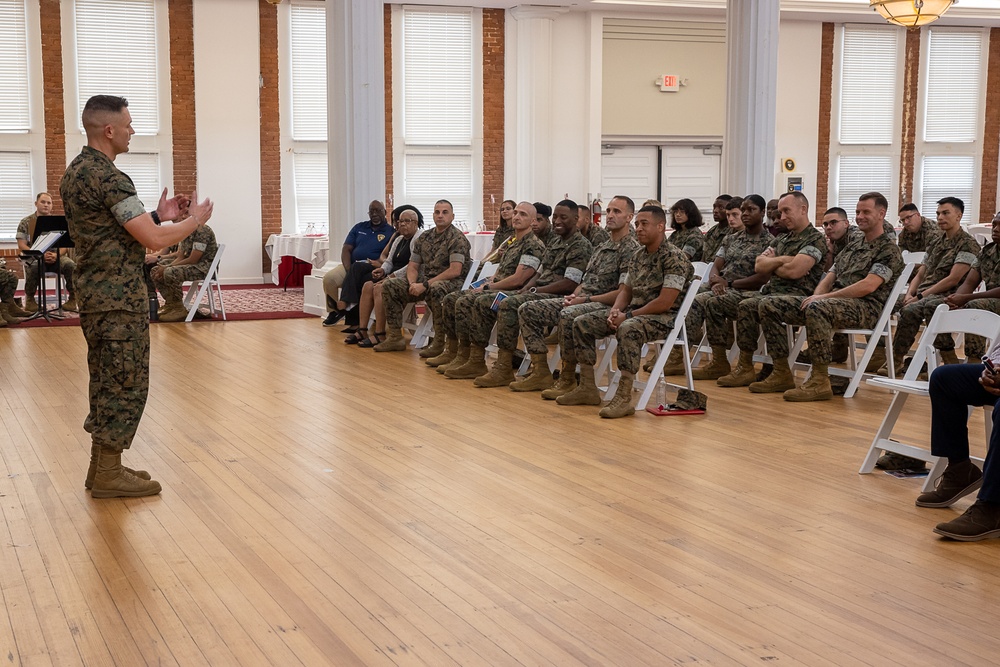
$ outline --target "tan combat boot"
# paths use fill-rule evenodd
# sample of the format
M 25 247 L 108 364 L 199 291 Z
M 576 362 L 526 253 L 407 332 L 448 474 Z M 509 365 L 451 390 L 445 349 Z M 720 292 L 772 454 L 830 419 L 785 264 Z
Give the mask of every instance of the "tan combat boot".
M 596 386 L 594 365 L 580 364 L 580 383 L 576 388 L 556 398 L 556 402 L 560 405 L 572 406 L 573 405 L 601 405 L 602 401 L 601 392 Z
M 24 310 L 28 311 L 29 313 L 33 313 L 37 312 L 39 308 L 38 304 L 33 296 L 25 296 L 24 306 Z
M 957 364 L 961 363 L 954 349 L 948 350 L 940 350 L 940 354 L 943 364 Z
M 718 378 L 717 385 L 724 387 L 742 387 L 747 386 L 754 382 L 756 375 L 753 363 L 753 352 L 745 352 L 741 350 L 739 356 L 736 368 L 729 374 Z
M 879 346 L 874 351 L 871 358 L 868 363 L 865 370 L 866 373 L 875 373 L 886 364 L 886 358 L 885 347 Z
M 634 374 L 622 370 L 619 384 L 615 395 L 609 404 L 600 410 L 599 414 L 601 418 L 612 419 L 633 415 L 635 410 L 632 404 L 632 390 L 634 379 Z
M 5 302 L 8 308 L 8 312 L 15 317 L 21 318 L 25 318 L 30 317 L 31 313 L 22 309 L 12 298 Z
M 180 322 L 185 320 L 187 316 L 187 310 L 180 301 L 167 301 L 163 309 L 158 312 L 158 322 Z
M 562 363 L 559 379 L 555 383 L 555 384 L 541 393 L 542 398 L 548 400 L 554 400 L 561 396 L 570 392 L 577 387 L 576 374 L 576 360 L 567 360 L 564 356 Z
M 902 355 L 898 356 L 894 354 L 895 370 L 895 378 L 902 378 L 904 375 L 906 370 L 905 365 L 905 360 Z M 878 376 L 889 377 L 889 365 L 887 359 L 877 371 Z
M 728 360 L 728 351 L 725 347 L 719 346 L 712 346 L 712 359 L 710 363 L 697 369 L 693 370 L 692 378 L 696 380 L 716 380 L 732 372 L 731 366 Z
M 440 335 L 435 335 L 429 346 L 426 346 L 419 351 L 418 356 L 422 358 L 427 359 L 441 355 L 445 351 L 446 341 L 444 334 Z
M 501 349 L 498 352 L 498 357 L 489 371 L 475 377 L 474 384 L 476 387 L 485 388 L 508 386 L 515 380 L 515 375 L 512 368 L 513 358 L 513 351 Z
M 663 369 L 664 376 L 676 376 L 685 374 L 685 367 L 683 359 L 684 350 L 680 347 L 675 346 L 670 353 Z
M 14 316 L 10 313 L 8 303 L 0 303 L 0 317 L 6 324 L 11 325 L 22 323 L 21 319 Z
M 488 369 L 485 362 L 486 353 L 485 346 L 479 345 L 470 345 L 467 361 L 460 366 L 456 367 L 453 365 L 443 374 L 450 379 L 474 379 L 487 373 Z
M 808 378 L 801 388 L 784 391 L 783 397 L 786 401 L 797 402 L 807 402 L 833 399 L 833 393 L 827 365 L 814 363 Z
M 159 494 L 162 486 L 156 481 L 142 479 L 124 469 L 121 463 L 121 451 L 108 448 L 101 448 L 98 457 L 95 475 L 92 482 L 91 494 L 94 498 L 139 497 Z
M 68 299 L 62 305 L 63 310 L 71 312 L 78 312 L 78 307 L 75 295 L 70 295 Z
M 406 350 L 407 344 L 403 337 L 400 329 L 397 328 L 388 330 L 386 340 L 372 348 L 377 352 L 397 352 Z M 161 315 L 161 320 L 163 319 Z
M 455 359 L 458 349 L 458 342 L 457 338 L 448 338 L 445 344 L 445 348 L 436 356 L 426 359 L 425 362 L 428 366 L 435 368 L 448 364 Z
M 773 358 L 773 371 L 765 380 L 751 383 L 748 389 L 753 393 L 775 393 L 788 391 L 796 388 L 793 375 L 790 369 L 787 356 L 784 358 Z
M 92 488 L 101 449 L 98 445 L 92 445 L 91 450 L 91 457 L 87 475 L 85 482 L 85 488 L 89 490 Z M 143 480 L 149 480 L 152 478 L 146 470 L 135 470 L 123 465 L 122 469 L 130 473 Z
M 536 354 L 531 354 L 532 362 L 532 366 L 531 373 L 525 378 L 519 381 L 512 382 L 509 387 L 514 391 L 520 392 L 535 391 L 542 391 L 552 387 L 555 381 L 549 369 L 548 365 L 547 354 L 542 353 Z
M 556 325 L 552 330 L 548 336 L 544 339 L 545 345 L 554 345 L 559 343 L 559 329 Z
M 439 365 L 436 369 L 436 373 L 444 374 L 449 370 L 456 369 L 467 363 L 470 349 L 470 344 L 466 341 L 464 342 L 460 340 L 458 343 L 456 354 L 453 360 L 445 364 Z

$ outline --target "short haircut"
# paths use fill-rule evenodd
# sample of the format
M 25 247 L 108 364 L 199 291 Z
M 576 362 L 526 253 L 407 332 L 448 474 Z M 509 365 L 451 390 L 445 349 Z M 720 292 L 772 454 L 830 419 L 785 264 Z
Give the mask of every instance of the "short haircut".
M 809 204 L 809 200 L 801 191 L 795 190 L 796 191 L 785 192 L 778 197 L 779 201 L 785 198 L 790 196 L 795 198 L 799 203 L 804 205 L 808 208 Z
M 836 215 L 839 219 L 848 220 L 849 218 L 846 210 L 840 207 L 831 207 L 824 212 L 824 216 L 832 214 Z
M 951 196 L 949 197 L 945 197 L 937 201 L 938 205 L 950 204 L 956 208 L 961 212 L 964 213 L 964 203 L 962 199 L 955 197 Z
M 656 222 L 661 224 L 666 225 L 666 213 L 662 207 L 653 205 L 645 205 L 639 209 L 638 213 L 650 213 Z
M 95 95 L 88 99 L 84 107 L 82 114 L 82 121 L 85 128 L 89 127 L 96 127 L 104 124 L 98 117 L 107 113 L 118 114 L 128 107 L 128 102 L 126 98 L 118 96 L 108 95 Z
M 873 200 L 875 204 L 876 208 L 881 208 L 884 210 L 888 210 L 888 200 L 879 192 L 873 191 L 861 195 L 859 198 L 859 202 Z
M 417 217 L 418 228 L 424 228 L 424 219 L 422 213 L 414 205 L 404 204 L 394 209 L 391 214 L 392 220 L 397 223 L 402 213 L 406 211 L 414 211 Z
M 576 210 L 578 207 L 577 203 L 569 199 L 565 199 L 558 202 L 555 206 L 562 206 Z
M 541 202 L 536 202 L 533 204 L 536 210 L 536 215 L 540 215 L 546 218 L 550 217 L 552 213 L 552 208 L 549 206 Z
M 448 200 L 444 199 L 440 199 L 435 202 L 435 206 L 438 204 L 443 204 L 441 203 L 447 204 L 452 211 L 454 211 L 454 207 L 452 203 Z
M 723 201 L 727 202 L 733 199 L 732 195 L 726 194 L 721 194 L 716 197 L 714 201 Z
M 629 213 L 635 213 L 635 204 L 633 200 L 629 197 L 625 195 L 616 195 L 611 198 L 620 200 L 624 202 Z
M 38 202 L 42 195 L 50 196 L 51 199 L 51 195 L 47 192 L 43 191 L 44 192 L 41 192 L 36 195 L 35 202 Z
M 757 194 L 751 194 L 744 198 L 744 202 L 750 201 L 756 205 L 762 211 L 766 209 L 766 203 L 762 196 Z
M 900 207 L 899 212 L 901 215 L 903 212 L 910 211 L 917 212 L 919 215 L 919 209 L 915 204 L 911 202 L 904 205 Z
M 735 197 L 731 197 L 726 204 L 725 208 L 727 211 L 741 208 L 743 202 L 743 198 L 737 196 Z
M 703 220 L 701 213 L 694 201 L 688 198 L 684 198 L 677 201 L 671 208 L 671 213 L 678 210 L 683 210 L 686 214 L 688 219 L 685 228 L 693 228 L 702 226 Z M 671 221 L 671 228 L 676 229 L 681 229 L 673 219 Z

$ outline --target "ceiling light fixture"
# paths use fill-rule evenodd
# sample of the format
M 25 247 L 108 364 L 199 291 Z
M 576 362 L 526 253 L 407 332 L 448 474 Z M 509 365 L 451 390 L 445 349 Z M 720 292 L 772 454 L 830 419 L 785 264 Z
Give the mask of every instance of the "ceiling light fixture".
M 877 12 L 888 22 L 908 28 L 913 28 L 923 26 L 935 21 L 947 11 L 958 0 L 870 0 L 870 7 Z

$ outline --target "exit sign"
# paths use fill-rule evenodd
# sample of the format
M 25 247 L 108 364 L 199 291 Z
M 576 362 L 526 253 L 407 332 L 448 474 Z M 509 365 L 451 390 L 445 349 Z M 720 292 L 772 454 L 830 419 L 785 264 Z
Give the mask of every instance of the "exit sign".
M 662 76 L 660 86 L 660 90 L 664 92 L 675 92 L 679 91 L 679 78 L 675 75 L 665 75 Z

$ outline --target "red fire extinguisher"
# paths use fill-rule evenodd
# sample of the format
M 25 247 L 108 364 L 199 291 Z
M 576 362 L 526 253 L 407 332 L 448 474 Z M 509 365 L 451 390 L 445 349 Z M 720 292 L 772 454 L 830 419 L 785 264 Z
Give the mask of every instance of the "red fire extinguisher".
M 593 216 L 593 224 L 600 227 L 601 223 L 602 211 L 602 203 L 600 199 L 600 195 L 598 192 L 598 197 L 593 201 L 591 205 L 591 209 Z

